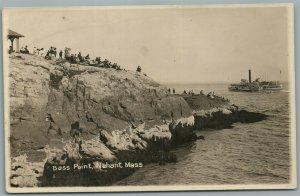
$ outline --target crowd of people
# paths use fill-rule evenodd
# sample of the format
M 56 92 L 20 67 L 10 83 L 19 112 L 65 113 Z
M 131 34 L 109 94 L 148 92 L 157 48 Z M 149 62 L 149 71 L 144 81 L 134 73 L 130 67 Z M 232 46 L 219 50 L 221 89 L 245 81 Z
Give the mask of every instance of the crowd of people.
M 45 58 L 51 60 L 49 59 L 55 58 L 56 60 L 58 53 L 58 59 L 61 60 L 65 59 L 65 60 L 70 62 L 72 64 L 78 64 L 95 66 L 108 68 L 112 68 L 117 70 L 121 70 L 121 66 L 116 63 L 114 63 L 110 62 L 107 58 L 102 61 L 101 57 L 96 57 L 95 59 L 91 59 L 90 54 L 84 55 L 80 52 L 78 52 L 78 54 L 71 53 L 71 49 L 66 47 L 64 50 L 65 51 L 61 50 L 58 52 L 58 51 L 56 48 L 56 47 L 51 46 L 47 52 Z
M 216 93 L 213 91 L 210 92 L 206 94 L 202 91 L 204 90 L 200 90 L 199 94 L 198 95 L 200 95 L 208 97 L 210 99 L 219 98 L 224 101 L 229 101 L 229 99 L 226 99 L 226 98 L 222 96 L 218 96 L 214 94 Z M 182 94 L 185 95 L 196 95 L 198 94 L 195 94 L 193 90 L 188 90 L 190 91 L 184 90 Z
M 35 55 L 44 57 L 47 60 L 55 59 L 56 60 L 65 60 L 71 63 L 72 64 L 78 64 L 94 66 L 108 68 L 110 68 L 118 70 L 122 70 L 121 66 L 117 63 L 113 63 L 107 59 L 102 60 L 99 56 L 92 60 L 89 54 L 85 55 L 84 55 L 80 52 L 77 53 L 79 54 L 71 53 L 71 48 L 66 47 L 64 50 L 59 50 L 55 47 L 51 46 L 47 51 L 47 52 L 42 48 L 34 47 L 33 54 Z M 24 49 L 24 46 L 20 51 L 21 53 L 25 53 L 29 54 L 29 51 L 26 45 Z M 136 72 L 141 72 L 141 67 L 137 65 L 137 69 Z
M 39 56 L 43 57 L 47 60 L 51 60 L 66 61 L 70 62 L 72 64 L 77 64 L 94 66 L 99 67 L 110 68 L 118 70 L 123 70 L 119 64 L 115 63 L 113 63 L 107 59 L 102 60 L 99 56 L 92 60 L 89 54 L 85 55 L 84 55 L 80 52 L 77 53 L 79 54 L 71 53 L 71 48 L 66 47 L 63 52 L 63 50 L 57 51 L 59 50 L 55 47 L 51 46 L 47 51 L 42 48 L 34 47 L 33 50 L 33 54 Z M 27 45 L 25 47 L 20 48 L 20 53 L 29 54 L 30 54 L 29 50 Z M 136 71 L 137 72 L 141 73 L 142 72 L 142 68 L 138 64 Z M 15 52 L 12 48 L 12 46 L 10 46 L 9 53 Z

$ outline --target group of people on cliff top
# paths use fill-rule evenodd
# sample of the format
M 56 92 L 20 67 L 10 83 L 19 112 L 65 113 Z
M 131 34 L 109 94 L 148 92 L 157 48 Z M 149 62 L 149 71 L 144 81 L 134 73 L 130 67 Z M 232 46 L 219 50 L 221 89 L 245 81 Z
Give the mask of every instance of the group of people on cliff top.
M 19 52 L 25 54 L 29 54 L 28 46 L 27 45 L 24 47 L 22 46 Z M 9 53 L 10 54 L 14 52 L 16 52 L 13 48 L 13 46 L 9 46 L 8 54 Z
M 78 52 L 78 54 L 71 53 L 71 48 L 66 47 L 65 49 L 58 52 L 57 48 L 53 46 L 51 46 L 45 53 L 44 48 L 40 48 L 34 47 L 33 55 L 34 54 L 35 55 L 44 57 L 47 60 L 55 59 L 56 60 L 58 56 L 58 60 L 65 60 L 71 63 L 72 64 L 78 64 L 94 66 L 108 68 L 112 68 L 118 70 L 122 70 L 120 65 L 116 64 L 118 63 L 113 63 L 107 59 L 102 60 L 101 57 L 96 57 L 95 59 L 91 59 L 89 55 L 90 54 L 84 55 L 83 56 L 81 52 Z M 21 48 L 20 53 L 30 54 L 27 44 L 26 46 Z M 141 66 L 137 66 L 136 72 L 141 72 L 142 71 Z M 9 51 L 10 53 L 15 51 Z
M 20 52 L 21 53 L 29 54 L 28 46 L 26 45 L 25 47 L 21 47 Z
M 89 54 L 85 55 L 84 55 L 80 52 L 78 52 L 78 54 L 71 53 L 71 49 L 67 47 L 65 48 L 64 53 L 61 49 L 58 54 L 58 52 L 56 48 L 54 47 L 50 47 L 46 54 L 45 59 L 49 59 L 49 60 L 53 57 L 57 58 L 57 52 L 59 61 L 64 59 L 68 61 L 72 64 L 78 64 L 96 66 L 108 68 L 112 68 L 117 70 L 121 70 L 121 66 L 116 63 L 113 63 L 106 59 L 103 61 L 102 62 L 101 57 L 96 57 L 95 59 L 91 59 Z
M 222 96 L 222 97 L 215 95 L 215 92 L 213 91 L 206 94 L 204 94 L 203 90 L 200 90 L 200 93 L 198 95 L 200 95 L 208 97 L 210 99 L 219 98 L 223 101 L 229 101 L 229 99 L 226 99 L 226 98 Z M 187 95 L 196 95 L 193 91 L 194 90 L 191 90 L 187 92 L 187 90 L 184 90 L 182 94 Z

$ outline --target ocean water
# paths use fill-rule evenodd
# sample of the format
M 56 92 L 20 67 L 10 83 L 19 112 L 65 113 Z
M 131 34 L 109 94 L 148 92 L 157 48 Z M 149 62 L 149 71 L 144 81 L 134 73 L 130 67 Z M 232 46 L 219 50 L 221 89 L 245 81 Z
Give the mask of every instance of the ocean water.
M 231 129 L 194 131 L 199 135 L 203 135 L 206 140 L 199 140 L 186 144 L 175 149 L 173 151 L 178 157 L 178 163 L 169 163 L 162 166 L 157 164 L 149 164 L 139 169 L 132 175 L 114 184 L 115 185 L 162 185 L 191 184 L 203 185 L 226 184 L 274 184 L 289 183 L 290 177 L 290 152 L 289 142 L 290 138 L 289 125 L 289 92 L 285 90 L 273 93 L 266 93 L 260 92 L 256 93 L 228 92 L 227 88 L 228 84 L 191 84 L 187 85 L 165 85 L 171 88 L 176 88 L 176 93 L 180 93 L 184 90 L 192 90 L 198 94 L 202 89 L 206 93 L 213 91 L 218 95 L 224 96 L 240 107 L 249 111 L 260 112 L 269 115 L 266 120 L 249 124 L 235 123 Z

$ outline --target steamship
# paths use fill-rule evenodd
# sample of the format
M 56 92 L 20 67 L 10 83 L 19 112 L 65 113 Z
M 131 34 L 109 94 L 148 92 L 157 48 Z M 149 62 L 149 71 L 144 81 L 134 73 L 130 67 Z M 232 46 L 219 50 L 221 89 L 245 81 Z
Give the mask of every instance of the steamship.
M 237 84 L 230 84 L 230 86 L 228 88 L 229 91 L 248 92 L 269 91 L 278 91 L 282 90 L 282 84 L 278 81 L 262 81 L 260 82 L 258 77 L 255 81 L 252 81 L 251 78 L 251 70 L 249 70 L 249 80 L 243 79 L 241 79 L 241 82 Z

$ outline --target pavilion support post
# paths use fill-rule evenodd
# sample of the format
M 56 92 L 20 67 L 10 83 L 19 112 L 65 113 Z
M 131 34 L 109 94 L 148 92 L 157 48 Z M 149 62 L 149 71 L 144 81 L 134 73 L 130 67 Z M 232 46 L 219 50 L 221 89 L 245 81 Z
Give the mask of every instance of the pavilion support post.
M 16 52 L 20 52 L 19 47 L 19 38 L 16 38 Z
M 13 43 L 14 39 L 12 39 L 14 38 L 10 39 L 11 43 L 11 50 L 13 53 L 14 48 Z

